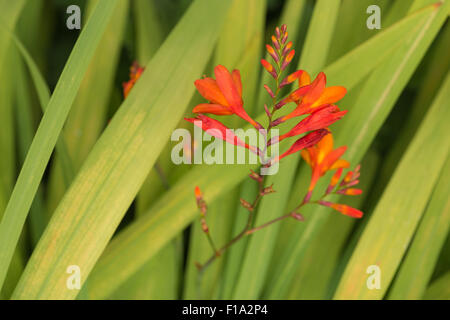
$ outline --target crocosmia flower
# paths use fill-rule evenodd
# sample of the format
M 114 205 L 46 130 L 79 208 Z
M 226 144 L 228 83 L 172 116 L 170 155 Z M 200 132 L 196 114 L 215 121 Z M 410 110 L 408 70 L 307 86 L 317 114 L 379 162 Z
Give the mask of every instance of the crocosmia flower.
M 251 124 L 258 129 L 262 129 L 263 127 L 248 115 L 243 106 L 244 105 L 242 97 L 242 84 L 239 70 L 234 70 L 231 74 L 222 64 L 215 67 L 214 72 L 217 79 L 209 78 L 200 79 L 195 81 L 195 86 L 201 95 L 210 102 L 197 105 L 193 110 L 194 113 L 208 113 L 218 115 L 228 115 L 235 114 Z
M 346 152 L 346 145 L 333 150 L 333 138 L 331 132 L 322 138 L 317 144 L 301 151 L 302 158 L 308 163 L 312 170 L 311 182 L 308 191 L 312 192 L 318 180 L 328 171 L 336 169 L 349 167 L 349 162 L 339 158 Z
M 326 75 L 321 71 L 312 82 L 310 75 L 304 70 L 289 71 L 289 64 L 294 61 L 295 52 L 292 42 L 288 41 L 287 25 L 282 25 L 271 38 L 272 44 L 266 44 L 267 58 L 260 60 L 262 67 L 270 76 L 263 86 L 270 98 L 260 107 L 267 117 L 266 127 L 253 120 L 244 109 L 241 77 L 238 70 L 229 71 L 222 65 L 216 66 L 214 70 L 215 78 L 205 78 L 195 81 L 195 85 L 199 92 L 209 102 L 197 105 L 193 110 L 197 117 L 185 119 L 215 137 L 234 145 L 248 149 L 258 155 L 261 161 L 261 174 L 251 170 L 249 177 L 258 183 L 257 197 L 252 202 L 240 197 L 240 205 L 248 211 L 248 222 L 243 230 L 222 247 L 217 247 L 209 233 L 205 217 L 206 207 L 199 189 L 194 190 L 201 217 L 201 224 L 214 253 L 204 264 L 195 264 L 201 272 L 234 243 L 243 238 L 284 219 L 292 218 L 298 221 L 306 221 L 300 212 L 307 203 L 329 207 L 351 218 L 361 218 L 364 214 L 359 210 L 345 204 L 329 202 L 327 196 L 354 196 L 362 193 L 361 189 L 354 188 L 359 182 L 359 166 L 343 175 L 344 168 L 348 168 L 350 164 L 341 158 L 346 150 L 346 145 L 333 150 L 333 138 L 329 127 L 346 115 L 347 110 L 340 110 L 336 103 L 346 95 L 346 89 L 341 86 L 326 87 Z M 252 227 L 253 216 L 261 199 L 277 191 L 270 185 L 266 185 L 265 176 L 268 168 L 277 168 L 283 158 L 299 153 L 312 169 L 311 179 L 308 190 L 301 203 L 288 213 L 257 226 Z M 218 120 L 208 117 L 206 113 L 218 116 L 236 115 L 245 120 L 258 130 L 263 141 L 258 141 L 258 146 L 247 144 L 231 130 Z M 311 199 L 317 182 L 327 171 L 335 171 L 324 193 L 315 200 Z M 291 138 L 296 139 L 280 156 L 278 152 L 279 143 Z M 277 127 L 285 121 L 297 117 L 297 121 L 287 131 L 284 125 Z M 294 102 L 296 106 L 291 113 L 283 106 Z M 276 150 L 275 155 L 266 159 L 266 152 Z M 298 81 L 298 87 L 288 88 Z M 289 89 L 289 93 L 284 95 L 284 88 Z M 279 134 L 275 132 L 274 128 L 282 130 Z
M 322 71 L 318 74 L 315 80 L 311 83 L 309 74 L 305 71 L 303 71 L 300 76 L 298 81 L 299 83 L 299 89 L 306 87 L 308 88 L 307 92 L 296 99 L 289 99 L 289 101 L 296 100 L 297 106 L 292 112 L 281 118 L 277 121 L 282 122 L 295 117 L 310 113 L 316 108 L 325 105 L 336 103 L 344 97 L 347 91 L 345 87 L 337 86 L 326 87 L 326 76 Z

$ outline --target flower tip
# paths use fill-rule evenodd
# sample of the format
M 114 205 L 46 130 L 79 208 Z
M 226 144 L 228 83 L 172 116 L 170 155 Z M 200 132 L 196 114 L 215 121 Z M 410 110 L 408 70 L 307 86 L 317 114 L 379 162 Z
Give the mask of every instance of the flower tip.
M 438 8 L 443 4 L 442 0 L 433 4 L 434 8 Z
M 202 197 L 202 193 L 199 187 L 197 186 L 196 186 L 194 191 L 195 195 L 195 196 L 197 199 L 201 199 Z
M 363 193 L 364 192 L 360 189 L 352 188 L 346 188 L 348 189 L 343 189 L 337 192 L 340 194 L 347 195 L 355 196 L 353 195 L 359 195 Z
M 295 212 L 291 212 L 291 214 L 290 215 L 295 219 L 299 221 L 305 221 L 305 219 L 303 215 L 299 213 Z
M 186 118 L 185 116 L 184 120 L 189 122 L 194 123 L 194 121 L 199 120 L 196 118 Z

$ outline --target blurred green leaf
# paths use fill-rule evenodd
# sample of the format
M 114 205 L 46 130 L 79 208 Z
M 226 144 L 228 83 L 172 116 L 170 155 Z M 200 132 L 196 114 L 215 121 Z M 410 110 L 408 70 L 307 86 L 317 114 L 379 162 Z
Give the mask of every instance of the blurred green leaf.
M 431 284 L 427 289 L 423 297 L 424 300 L 450 300 L 450 271 L 449 271 L 437 279 L 433 282 Z
M 78 292 L 66 288 L 66 270 L 69 265 L 74 264 L 78 265 L 85 276 L 82 280 L 84 282 L 138 191 L 164 145 L 165 141 L 162 137 L 168 137 L 182 114 L 194 91 L 192 83 L 200 74 L 211 52 L 223 21 L 222 14 L 229 5 L 221 1 L 196 0 L 192 5 L 146 68 L 141 77 L 92 150 L 79 173 L 53 215 L 52 219 L 37 246 L 13 295 L 14 299 L 50 298 L 67 299 L 74 298 Z M 96 297 L 101 296 L 106 297 L 114 288 L 110 283 L 107 287 L 93 292 Z M 99 21 L 97 6 L 90 20 Z M 103 3 L 102 15 L 106 6 L 117 2 L 108 1 Z M 89 29 L 89 21 L 84 31 Z M 110 14 L 114 7 L 110 7 Z M 114 277 L 121 277 L 116 273 Z
M 437 260 L 449 230 L 450 226 L 450 199 L 448 196 L 448 183 L 450 180 L 450 158 L 448 158 L 443 168 L 438 182 L 432 195 L 427 208 L 406 254 L 402 261 L 399 269 L 388 295 L 389 299 L 401 300 L 408 299 L 419 299 L 423 296 Z M 450 91 L 450 86 L 446 89 Z
M 117 0 L 103 2 L 104 6 L 99 8 L 91 21 L 82 32 L 55 91 L 51 98 L 26 158 L 0 225 L 0 287 L 3 282 L 5 275 L 25 221 L 26 217 L 55 144 L 77 91 L 86 68 L 113 8 Z
M 449 74 L 440 92 L 410 145 L 376 207 L 374 212 L 357 245 L 342 277 L 334 297 L 336 299 L 381 299 L 386 291 L 396 271 L 416 228 L 440 171 L 447 157 L 450 146 L 450 129 L 447 120 L 450 115 L 450 110 L 445 103 L 450 97 L 450 74 Z M 381 271 L 381 288 L 377 290 L 369 290 L 366 284 L 367 277 L 366 270 L 371 265 L 377 265 Z

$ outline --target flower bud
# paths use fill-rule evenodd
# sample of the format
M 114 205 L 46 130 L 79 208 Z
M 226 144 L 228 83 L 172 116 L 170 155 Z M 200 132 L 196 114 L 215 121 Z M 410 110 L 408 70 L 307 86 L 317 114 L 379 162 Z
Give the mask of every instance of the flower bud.
M 241 205 L 246 209 L 250 211 L 253 211 L 253 208 L 251 204 L 245 200 L 241 198 L 240 201 Z
M 291 212 L 291 214 L 290 215 L 295 219 L 299 221 L 304 221 L 305 219 L 303 215 L 299 213 L 295 212 Z

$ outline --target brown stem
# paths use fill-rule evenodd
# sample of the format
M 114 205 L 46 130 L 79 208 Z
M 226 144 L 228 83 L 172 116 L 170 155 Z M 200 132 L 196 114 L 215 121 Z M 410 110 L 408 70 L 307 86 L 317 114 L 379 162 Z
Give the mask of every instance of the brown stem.
M 233 238 L 226 244 L 222 247 L 215 251 L 215 254 L 210 257 L 203 265 L 197 265 L 199 270 L 199 274 L 202 274 L 207 267 L 217 258 L 222 255 L 224 251 L 239 240 L 246 235 L 246 233 L 251 227 L 254 215 L 254 211 L 256 207 L 263 195 L 264 185 L 264 179 L 259 182 L 259 189 L 258 194 L 254 200 L 251 206 L 248 210 L 249 212 L 249 216 L 245 228 L 237 235 Z
M 246 235 L 249 235 L 264 228 L 273 224 L 284 219 L 292 216 L 291 214 L 287 214 L 285 215 L 284 215 L 269 221 L 259 226 L 252 229 L 246 231 Z

